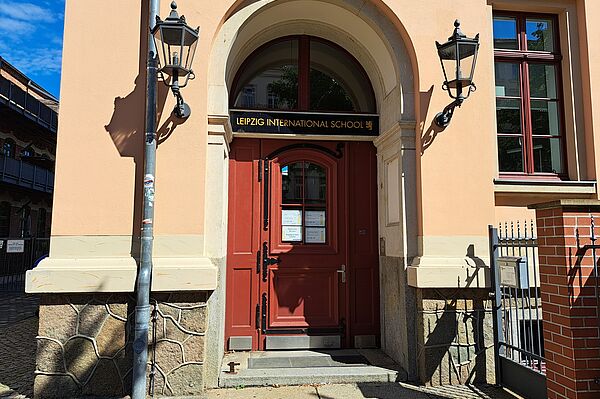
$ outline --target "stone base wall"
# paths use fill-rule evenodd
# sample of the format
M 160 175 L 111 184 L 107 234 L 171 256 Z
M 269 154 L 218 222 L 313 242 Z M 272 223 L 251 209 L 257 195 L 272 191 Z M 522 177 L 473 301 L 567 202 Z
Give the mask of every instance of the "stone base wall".
M 416 342 L 415 327 L 416 323 L 415 288 L 408 286 L 405 264 L 405 259 L 399 257 L 381 256 L 380 261 L 380 289 L 381 345 L 383 351 L 405 369 L 407 380 L 417 380 L 418 376 L 416 366 Z
M 481 289 L 417 289 L 417 338 L 418 342 L 417 359 L 420 382 L 430 385 L 461 384 L 479 382 L 495 383 L 494 364 L 492 306 L 487 290 Z
M 34 392 L 35 398 L 64 398 L 85 396 L 98 397 L 122 397 L 131 393 L 132 364 L 133 318 L 135 302 L 131 296 L 124 294 L 95 294 L 91 295 L 43 295 L 40 307 L 36 374 Z M 154 369 L 153 388 L 156 396 L 181 396 L 199 394 L 203 389 L 204 340 L 207 313 L 205 293 L 155 294 L 151 301 L 156 317 L 152 318 L 149 327 L 149 372 Z M 151 382 L 149 377 L 148 384 L 149 391 Z

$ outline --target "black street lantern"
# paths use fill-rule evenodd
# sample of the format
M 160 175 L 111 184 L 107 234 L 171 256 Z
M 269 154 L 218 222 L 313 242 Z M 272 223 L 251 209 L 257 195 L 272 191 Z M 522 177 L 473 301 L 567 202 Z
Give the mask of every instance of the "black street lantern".
M 450 122 L 455 108 L 460 107 L 465 99 L 469 97 L 470 93 L 476 90 L 473 80 L 479 46 L 479 33 L 473 38 L 469 38 L 460 30 L 460 23 L 457 19 L 454 24 L 455 28 L 452 36 L 448 38 L 448 42 L 441 44 L 436 41 L 436 44 L 444 75 L 444 82 L 442 88 L 447 91 L 449 95 L 454 101 L 441 112 L 436 115 L 435 122 L 439 127 L 444 128 L 448 126 Z M 463 93 L 466 89 L 466 95 Z
M 177 5 L 174 0 L 171 4 L 171 11 L 169 16 L 163 21 L 157 15 L 155 27 L 151 31 L 157 51 L 161 77 L 164 82 L 170 87 L 177 100 L 177 104 L 174 111 L 177 117 L 185 119 L 189 116 L 191 112 L 190 108 L 184 101 L 179 89 L 185 87 L 190 79 L 194 79 L 195 76 L 191 68 L 196 49 L 200 28 L 193 29 L 187 24 L 184 16 L 179 16 L 177 12 Z M 179 85 L 179 78 L 185 78 L 184 84 Z M 170 81 L 167 81 L 166 76 L 172 77 Z

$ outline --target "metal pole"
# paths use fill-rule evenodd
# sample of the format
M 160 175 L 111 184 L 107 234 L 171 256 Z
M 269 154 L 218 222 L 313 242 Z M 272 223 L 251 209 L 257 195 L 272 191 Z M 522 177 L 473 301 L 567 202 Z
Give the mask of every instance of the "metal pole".
M 490 277 L 492 289 L 492 295 L 493 303 L 492 307 L 494 347 L 495 373 L 496 385 L 502 385 L 501 364 L 500 356 L 504 353 L 504 348 L 502 348 L 500 339 L 503 335 L 502 318 L 502 292 L 500 288 L 500 280 L 499 269 L 496 260 L 499 256 L 499 238 L 496 228 L 490 225 L 488 228 L 489 233 L 490 273 Z
M 153 236 L 154 201 L 154 179 L 156 166 L 157 124 L 156 118 L 157 96 L 157 70 L 158 66 L 156 49 L 150 31 L 155 25 L 159 10 L 160 0 L 149 0 L 148 58 L 147 63 L 146 113 L 145 126 L 144 181 L 143 216 L 141 231 L 141 246 L 140 261 L 136 284 L 135 328 L 134 332 L 132 394 L 132 399 L 144 399 L 146 395 L 146 378 L 148 351 L 148 327 L 150 316 L 150 307 L 149 303 L 151 286 L 152 264 Z

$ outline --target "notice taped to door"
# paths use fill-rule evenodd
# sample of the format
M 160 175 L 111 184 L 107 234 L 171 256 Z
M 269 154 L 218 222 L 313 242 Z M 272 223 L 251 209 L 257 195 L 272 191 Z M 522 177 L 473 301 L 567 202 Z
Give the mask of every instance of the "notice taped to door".
M 293 242 L 298 242 L 302 241 L 302 227 L 300 226 L 282 226 L 282 241 Z
M 282 210 L 282 220 L 281 224 L 285 226 L 301 226 L 302 224 L 302 211 L 300 210 Z
M 305 213 L 305 226 L 316 227 L 324 227 L 325 225 L 325 211 L 311 211 L 307 210 Z
M 326 241 L 326 230 L 325 228 L 315 227 L 307 227 L 306 230 L 306 237 L 305 242 L 308 243 L 325 243 Z

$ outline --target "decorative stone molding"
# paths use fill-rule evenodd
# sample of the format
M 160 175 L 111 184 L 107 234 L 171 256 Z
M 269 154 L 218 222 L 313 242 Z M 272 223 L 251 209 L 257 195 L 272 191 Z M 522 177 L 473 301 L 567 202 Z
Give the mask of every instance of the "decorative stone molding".
M 208 126 L 209 144 L 225 144 L 227 151 L 227 155 L 230 150 L 230 144 L 233 139 L 233 134 L 231 125 L 230 120 L 228 115 L 208 115 Z
M 137 264 L 133 258 L 118 258 L 68 259 L 45 258 L 34 270 L 27 271 L 26 278 L 26 293 L 63 293 L 86 292 L 133 292 L 137 271 Z M 217 267 L 207 258 L 153 258 L 154 265 L 152 275 L 152 291 L 188 291 L 215 290 L 217 282 Z

